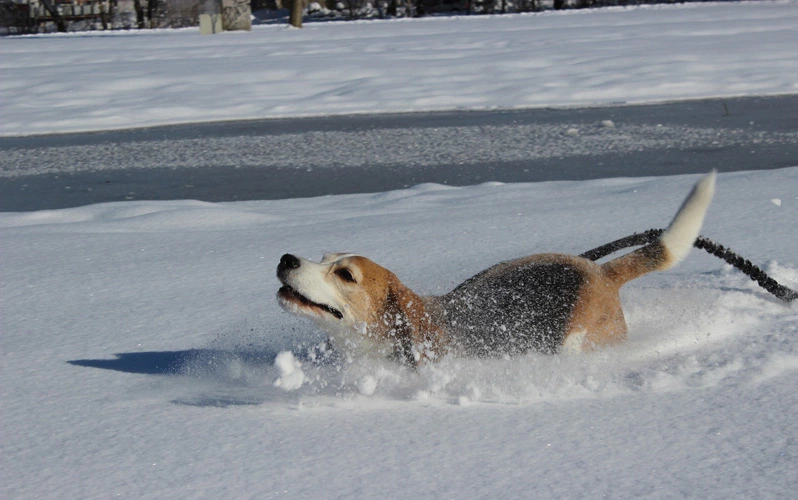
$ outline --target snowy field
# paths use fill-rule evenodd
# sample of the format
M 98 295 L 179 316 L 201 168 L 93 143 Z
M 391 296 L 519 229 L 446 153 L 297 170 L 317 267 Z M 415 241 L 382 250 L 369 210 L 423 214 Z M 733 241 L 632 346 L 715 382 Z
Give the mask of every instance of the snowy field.
M 631 334 L 628 344 L 591 355 L 530 356 L 496 361 L 449 359 L 414 372 L 386 361 L 367 359 L 317 366 L 308 361 L 284 371 L 274 365 L 276 353 L 290 349 L 299 357 L 323 336 L 310 324 L 280 311 L 273 296 L 279 285 L 273 273 L 282 252 L 318 258 L 326 251 L 358 251 L 391 268 L 411 287 L 424 294 L 442 293 L 492 263 L 534 252 L 551 251 L 578 253 L 634 231 L 666 225 L 696 176 L 447 188 L 433 184 L 387 193 L 221 204 L 191 201 L 115 203 L 54 211 L 0 214 L 0 274 L 2 281 L 2 498 L 408 498 L 731 498 L 787 498 L 796 490 L 798 461 L 798 311 L 773 299 L 743 275 L 697 250 L 676 270 L 644 277 L 626 286 L 623 297 Z M 723 174 L 703 232 L 760 264 L 786 285 L 797 287 L 798 167 L 764 172 Z
M 728 96 L 798 93 L 798 66 L 795 55 L 798 44 L 798 1 L 779 1 L 605 9 L 487 17 L 483 16 L 311 24 L 300 30 L 279 26 L 257 26 L 252 32 L 200 37 L 198 30 L 96 33 L 0 38 L 0 136 L 137 127 L 163 124 L 253 118 L 385 112 L 575 106 L 646 102 Z
M 521 357 L 492 361 L 448 358 L 415 371 L 376 358 L 313 364 L 305 353 L 324 338 L 313 325 L 282 312 L 276 304 L 276 264 L 285 251 L 316 259 L 328 251 L 356 251 L 386 266 L 422 295 L 442 293 L 495 262 L 537 252 L 579 253 L 632 232 L 666 225 L 697 176 L 677 176 L 529 184 L 488 184 L 457 188 L 427 184 L 400 191 L 306 199 L 228 203 L 134 201 L 49 211 L 0 214 L 0 499 L 202 498 L 313 499 L 346 498 L 608 498 L 785 499 L 798 490 L 798 306 L 781 304 L 737 271 L 696 249 L 680 267 L 631 282 L 622 296 L 630 332 L 627 344 L 592 354 Z M 594 104 L 797 91 L 798 2 L 759 2 L 534 15 L 314 25 L 300 31 L 268 26 L 250 33 L 201 38 L 193 31 L 0 38 L 0 133 L 7 135 L 138 126 L 187 121 L 351 112 Z M 787 286 L 798 287 L 798 165 L 778 170 L 719 174 L 716 197 L 701 233 L 740 252 Z M 302 364 L 275 363 L 278 353 L 291 351 Z

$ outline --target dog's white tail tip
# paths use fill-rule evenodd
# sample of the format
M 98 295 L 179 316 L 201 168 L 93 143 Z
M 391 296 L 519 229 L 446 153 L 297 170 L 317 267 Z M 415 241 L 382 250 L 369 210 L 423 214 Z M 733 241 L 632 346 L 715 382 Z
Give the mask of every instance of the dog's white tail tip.
M 713 170 L 700 180 L 689 194 L 667 229 L 659 239 L 668 251 L 672 259 L 670 264 L 675 265 L 686 257 L 698 236 L 703 223 L 706 212 L 714 195 L 717 171 Z

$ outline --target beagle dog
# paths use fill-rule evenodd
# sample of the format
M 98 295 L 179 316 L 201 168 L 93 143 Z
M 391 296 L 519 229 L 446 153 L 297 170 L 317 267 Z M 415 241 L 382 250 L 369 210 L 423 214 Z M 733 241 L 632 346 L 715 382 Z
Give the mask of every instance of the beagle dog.
M 562 350 L 589 350 L 618 343 L 626 338 L 627 331 L 618 291 L 626 283 L 649 272 L 668 269 L 685 258 L 695 241 L 714 193 L 716 175 L 714 171 L 697 183 L 667 229 L 657 241 L 603 264 L 576 256 L 559 254 L 537 254 L 497 264 L 481 272 L 442 296 L 419 296 L 402 283 L 391 271 L 362 256 L 346 253 L 326 254 L 318 263 L 289 254 L 283 255 L 277 268 L 277 276 L 282 285 L 277 294 L 280 305 L 287 311 L 313 319 L 328 333 L 333 346 L 360 353 L 390 356 L 414 366 L 450 353 L 481 357 L 499 357 L 529 352 L 556 353 Z

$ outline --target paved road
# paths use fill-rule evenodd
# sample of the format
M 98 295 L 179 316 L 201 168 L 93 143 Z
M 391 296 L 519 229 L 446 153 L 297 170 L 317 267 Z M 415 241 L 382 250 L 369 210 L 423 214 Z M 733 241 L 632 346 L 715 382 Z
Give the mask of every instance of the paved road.
M 462 185 L 493 181 L 512 182 L 589 179 L 623 176 L 667 175 L 702 172 L 715 168 L 724 171 L 779 168 L 798 165 L 798 95 L 699 101 L 652 105 L 575 109 L 436 113 L 334 117 L 201 124 L 97 133 L 0 138 L 0 211 L 25 211 L 68 207 L 100 202 L 147 199 L 195 199 L 215 201 L 292 198 L 333 194 L 382 191 L 427 182 Z

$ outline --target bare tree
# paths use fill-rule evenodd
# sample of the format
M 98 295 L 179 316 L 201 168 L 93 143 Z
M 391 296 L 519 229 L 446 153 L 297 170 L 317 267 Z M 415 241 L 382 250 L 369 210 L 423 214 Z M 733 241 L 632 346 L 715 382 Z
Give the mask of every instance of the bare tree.
M 145 19 L 144 10 L 140 0 L 134 0 L 134 8 L 136 15 L 136 20 L 138 29 L 145 29 Z
M 112 27 L 114 17 L 115 13 L 114 9 L 117 5 L 117 0 L 108 0 L 107 2 L 103 1 L 99 2 L 100 8 L 100 18 L 103 28 L 103 30 L 107 30 Z
M 67 32 L 67 26 L 66 22 L 60 14 L 58 10 L 50 0 L 41 0 L 42 4 L 48 12 L 52 18 L 56 26 L 58 32 Z
M 289 24 L 294 27 L 298 28 L 302 28 L 302 21 L 304 4 L 304 0 L 291 0 L 291 4 L 289 18 Z
M 424 2 L 423 0 L 415 0 L 415 2 L 412 0 L 407 0 L 407 4 L 412 10 L 412 17 L 422 17 L 426 14 Z
M 146 0 L 146 11 L 144 5 L 142 5 L 142 0 L 134 0 L 134 8 L 136 15 L 137 25 L 138 29 L 153 28 L 153 20 L 156 14 L 157 8 L 158 0 Z
M 540 8 L 539 4 L 539 0 L 516 0 L 516 9 L 520 12 L 537 12 Z

